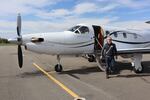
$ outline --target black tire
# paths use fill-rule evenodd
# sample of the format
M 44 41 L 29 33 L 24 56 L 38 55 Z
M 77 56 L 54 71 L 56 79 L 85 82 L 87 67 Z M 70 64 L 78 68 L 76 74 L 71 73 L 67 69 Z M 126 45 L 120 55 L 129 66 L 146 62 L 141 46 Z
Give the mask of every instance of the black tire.
M 143 72 L 143 65 L 140 66 L 142 66 L 142 70 L 138 70 L 134 68 L 136 67 L 133 67 L 133 71 L 138 74 Z
M 95 57 L 92 55 L 88 55 L 89 58 L 88 59 L 89 62 L 95 62 Z
M 94 62 L 95 60 L 96 59 L 91 57 L 89 58 L 88 59 L 89 62 Z
M 55 66 L 55 71 L 58 72 L 62 72 L 63 68 L 62 65 L 58 64 L 56 65 Z

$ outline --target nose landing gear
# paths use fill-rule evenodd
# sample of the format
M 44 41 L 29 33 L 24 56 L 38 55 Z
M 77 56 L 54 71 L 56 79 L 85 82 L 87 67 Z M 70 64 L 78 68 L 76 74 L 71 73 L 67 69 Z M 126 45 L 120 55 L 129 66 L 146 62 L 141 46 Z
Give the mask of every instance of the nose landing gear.
M 62 72 L 63 68 L 61 64 L 57 64 L 56 66 L 55 64 L 55 71 L 58 72 Z
M 60 63 L 60 56 L 58 54 L 57 57 L 58 64 L 55 65 L 55 71 L 58 72 L 62 72 L 63 68 L 61 64 Z

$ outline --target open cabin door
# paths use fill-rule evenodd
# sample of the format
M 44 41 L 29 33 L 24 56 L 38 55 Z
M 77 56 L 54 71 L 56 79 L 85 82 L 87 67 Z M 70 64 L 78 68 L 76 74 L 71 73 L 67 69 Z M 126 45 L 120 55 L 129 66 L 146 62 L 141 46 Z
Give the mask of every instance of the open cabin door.
M 106 66 L 105 62 L 102 61 L 100 57 L 101 57 L 101 51 L 104 44 L 104 33 L 103 29 L 99 26 L 93 25 L 94 32 L 95 38 L 94 42 L 95 40 L 94 48 L 95 56 L 98 67 L 103 71 L 105 71 L 106 67 Z
M 99 26 L 93 25 L 94 32 L 95 38 L 94 42 L 95 40 L 94 46 L 94 50 L 97 51 L 101 51 L 102 47 L 103 47 L 104 41 L 103 31 L 101 27 Z

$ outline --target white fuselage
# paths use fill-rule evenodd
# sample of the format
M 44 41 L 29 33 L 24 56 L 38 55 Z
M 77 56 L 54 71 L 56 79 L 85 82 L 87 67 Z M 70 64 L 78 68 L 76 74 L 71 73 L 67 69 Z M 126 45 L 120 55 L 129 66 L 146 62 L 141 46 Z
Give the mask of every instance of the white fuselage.
M 94 49 L 94 45 L 93 34 L 76 34 L 72 32 L 66 31 L 62 32 L 52 33 L 43 33 L 35 34 L 25 35 L 23 36 L 23 40 L 28 50 L 39 53 L 49 54 L 56 55 L 62 55 L 79 54 L 88 53 L 92 53 Z M 36 43 L 30 42 L 30 41 L 32 37 L 40 38 L 44 38 L 44 41 L 42 42 Z
M 150 38 L 150 32 L 144 31 L 126 31 L 122 30 L 124 31 L 113 30 L 112 33 L 114 32 L 116 33 L 109 35 L 112 37 L 113 41 L 113 43 L 115 43 L 117 47 L 118 51 L 125 50 L 129 50 L 144 49 L 150 49 L 150 41 L 149 36 Z
M 55 32 L 51 33 L 41 33 L 24 35 L 22 36 L 23 42 L 23 44 L 27 47 L 27 51 L 28 50 L 39 53 L 55 55 L 70 55 L 83 54 L 87 54 L 94 53 L 94 45 L 95 41 L 94 36 L 94 30 L 92 26 L 93 25 L 83 25 L 84 26 L 88 27 L 89 31 L 90 32 L 83 34 L 75 31 L 79 31 L 79 29 L 77 29 L 74 31 Z M 139 49 L 147 48 L 150 49 L 150 41 L 149 36 L 150 38 L 150 33 L 146 32 L 138 31 L 140 32 L 126 31 L 122 31 L 114 33 L 112 32 L 119 31 L 114 29 L 115 30 L 109 30 L 111 34 L 110 36 L 112 37 L 114 43 L 116 44 L 118 51 L 125 50 L 133 50 L 138 48 Z M 42 38 L 45 40 L 41 42 L 31 42 L 32 38 Z M 106 31 L 107 29 L 102 28 L 103 30 L 103 37 L 107 36 L 106 35 Z M 104 43 L 106 42 L 105 40 Z M 82 27 L 82 24 L 81 26 Z

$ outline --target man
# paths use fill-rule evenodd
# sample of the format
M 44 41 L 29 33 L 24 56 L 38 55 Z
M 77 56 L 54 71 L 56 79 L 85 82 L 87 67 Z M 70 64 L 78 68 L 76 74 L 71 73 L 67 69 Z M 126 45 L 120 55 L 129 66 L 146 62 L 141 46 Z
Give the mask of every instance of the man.
M 115 61 L 114 57 L 115 55 L 117 60 L 117 51 L 116 46 L 113 42 L 112 44 L 112 39 L 109 35 L 107 38 L 107 42 L 103 47 L 101 53 L 102 57 L 106 58 L 105 59 L 106 65 L 106 78 L 110 78 L 109 77 L 108 75 L 114 71 L 114 67 Z

